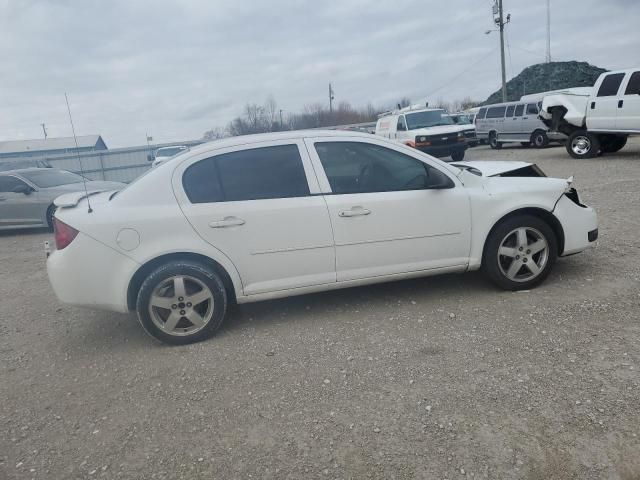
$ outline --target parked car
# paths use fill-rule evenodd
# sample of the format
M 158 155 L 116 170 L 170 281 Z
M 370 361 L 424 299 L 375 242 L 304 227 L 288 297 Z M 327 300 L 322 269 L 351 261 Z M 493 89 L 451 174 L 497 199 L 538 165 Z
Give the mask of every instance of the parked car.
M 184 146 L 171 146 L 167 147 L 162 147 L 157 149 L 154 154 L 153 159 L 152 167 L 155 167 L 163 163 L 174 156 L 188 149 L 188 147 Z
M 626 145 L 628 136 L 640 134 L 640 67 L 632 69 L 603 73 L 597 80 L 594 88 L 582 92 L 571 92 L 548 95 L 543 99 L 541 117 L 545 124 L 553 131 L 560 132 L 568 136 L 566 147 L 568 153 L 575 158 L 591 158 L 601 153 L 611 153 L 619 151 Z
M 464 127 L 456 125 L 451 118 L 447 116 L 445 110 L 429 108 L 414 105 L 396 111 L 382 113 L 376 124 L 376 134 L 402 143 L 436 157 L 450 157 L 455 161 L 461 161 L 464 157 L 467 146 Z
M 471 147 L 478 145 L 478 140 L 476 136 L 476 131 L 474 121 L 475 115 L 471 115 L 461 112 L 458 113 L 446 114 L 447 117 L 451 118 L 454 124 L 461 126 L 464 128 L 463 132 L 468 145 Z
M 49 168 L 31 168 L 0 172 L 0 230 L 20 228 L 53 227 L 54 199 L 59 196 L 66 193 L 84 190 L 85 186 L 81 176 L 68 171 Z M 125 184 L 117 182 L 96 181 L 86 180 L 86 187 L 89 193 L 108 190 L 112 191 L 122 188 Z
M 486 141 L 494 149 L 500 149 L 504 143 L 510 143 L 515 142 L 525 146 L 533 145 L 537 148 L 544 148 L 552 141 L 562 141 L 566 139 L 565 135 L 550 130 L 538 117 L 540 106 L 536 103 L 508 102 L 480 108 L 475 118 L 476 134 L 478 139 Z
M 41 159 L 23 158 L 25 159 L 14 159 L 8 160 L 0 159 L 0 171 L 5 171 L 28 168 L 52 168 L 52 166 L 47 160 Z
M 547 276 L 558 256 L 572 255 L 591 246 L 598 234 L 595 210 L 583 204 L 568 180 L 538 177 L 522 162 L 467 162 L 459 169 L 415 149 L 375 135 L 334 131 L 300 131 L 236 137 L 203 144 L 146 173 L 118 193 L 101 193 L 91 196 L 92 213 L 87 213 L 86 195 L 81 192 L 58 197 L 54 223 L 56 249 L 47 260 L 48 275 L 56 295 L 64 303 L 121 312 L 136 311 L 142 327 L 155 338 L 168 343 L 181 344 L 202 340 L 218 330 L 231 303 L 244 303 L 405 278 L 481 269 L 498 285 L 508 290 L 531 289 Z

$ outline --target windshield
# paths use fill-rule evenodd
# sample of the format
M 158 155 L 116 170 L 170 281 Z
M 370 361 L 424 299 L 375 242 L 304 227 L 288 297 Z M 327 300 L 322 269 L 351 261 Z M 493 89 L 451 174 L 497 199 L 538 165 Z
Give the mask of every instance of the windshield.
M 79 175 L 68 171 L 46 169 L 48 170 L 36 170 L 28 172 L 22 172 L 21 175 L 25 178 L 40 188 L 47 188 L 83 182 L 83 178 Z
M 452 118 L 454 122 L 454 123 L 462 125 L 471 124 L 472 122 L 470 117 L 466 115 L 453 115 Z
M 444 111 L 442 110 L 437 110 L 433 111 L 425 111 L 405 114 L 407 125 L 409 130 L 430 127 L 448 125 L 453 125 L 454 123 L 451 118 L 443 115 Z
M 184 148 L 182 147 L 173 147 L 169 148 L 164 148 L 157 150 L 156 154 L 156 158 L 165 157 L 171 157 L 184 150 Z

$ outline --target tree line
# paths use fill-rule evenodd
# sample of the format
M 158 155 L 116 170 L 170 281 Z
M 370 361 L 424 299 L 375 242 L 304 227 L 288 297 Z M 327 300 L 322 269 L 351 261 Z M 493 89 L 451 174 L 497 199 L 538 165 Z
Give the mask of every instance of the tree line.
M 262 105 L 254 103 L 247 103 L 243 109 L 242 114 L 236 117 L 225 127 L 215 127 L 205 132 L 203 136 L 204 141 L 232 136 L 236 136 L 260 133 L 317 128 L 372 122 L 376 121 L 380 113 L 399 107 L 403 108 L 412 104 L 408 97 L 400 98 L 393 106 L 377 107 L 370 103 L 363 107 L 354 107 L 347 101 L 340 101 L 333 109 L 329 109 L 327 105 L 320 103 L 306 104 L 301 112 L 290 113 L 280 109 L 274 97 L 270 95 Z M 431 107 L 443 108 L 450 112 L 461 111 L 479 104 L 468 97 L 459 101 L 446 102 L 439 98 Z

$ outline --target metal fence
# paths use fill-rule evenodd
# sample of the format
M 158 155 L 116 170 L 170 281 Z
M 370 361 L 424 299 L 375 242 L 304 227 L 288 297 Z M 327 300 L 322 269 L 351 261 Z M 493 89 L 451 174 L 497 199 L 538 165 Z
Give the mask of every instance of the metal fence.
M 79 173 L 84 170 L 85 176 L 93 180 L 103 180 L 123 182 L 128 183 L 139 176 L 151 167 L 150 155 L 155 149 L 165 146 L 179 145 L 192 146 L 202 143 L 202 141 L 189 141 L 185 142 L 176 142 L 169 144 L 159 144 L 149 147 L 145 146 L 111 149 L 84 153 L 80 153 L 81 169 L 78 158 L 78 154 L 53 155 L 41 157 L 53 167 Z

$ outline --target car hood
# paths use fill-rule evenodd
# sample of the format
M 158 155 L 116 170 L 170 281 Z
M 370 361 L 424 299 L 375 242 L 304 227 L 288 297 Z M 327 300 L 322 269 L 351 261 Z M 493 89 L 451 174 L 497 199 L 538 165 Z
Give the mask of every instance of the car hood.
M 545 177 L 546 176 L 538 166 L 531 163 L 519 161 L 468 161 L 464 162 L 454 162 L 449 164 L 456 167 L 484 177 L 493 177 L 505 174 L 514 174 L 509 176 Z M 523 175 L 518 175 L 519 172 Z
M 444 126 L 439 126 L 410 130 L 408 133 L 418 136 L 422 135 L 426 136 L 430 135 L 434 135 L 457 134 L 458 132 L 462 132 L 469 128 L 470 126 L 465 127 L 460 125 L 442 125 Z

